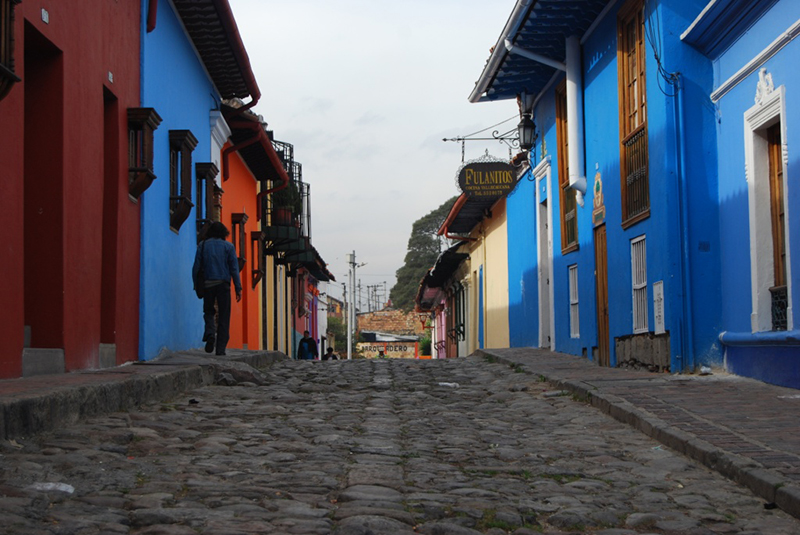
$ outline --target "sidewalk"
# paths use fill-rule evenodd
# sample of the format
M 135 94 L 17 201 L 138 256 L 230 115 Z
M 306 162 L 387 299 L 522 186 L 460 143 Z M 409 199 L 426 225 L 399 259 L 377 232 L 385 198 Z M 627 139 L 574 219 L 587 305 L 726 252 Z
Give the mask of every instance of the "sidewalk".
M 748 488 L 767 502 L 766 507 L 776 506 L 800 519 L 800 390 L 789 389 L 719 372 L 707 376 L 662 374 L 600 367 L 584 358 L 532 348 L 480 349 L 475 355 L 494 358 L 513 366 L 517 366 L 585 400 L 622 422 L 626 423 L 677 451 L 697 461 Z
M 28 436 L 70 424 L 88 416 L 132 409 L 143 404 L 159 402 L 189 390 L 214 383 L 224 372 L 226 380 L 258 382 L 257 373 L 243 363 L 256 368 L 264 368 L 274 361 L 288 358 L 283 353 L 271 351 L 247 351 L 229 349 L 226 357 L 212 357 L 200 350 L 172 353 L 155 360 L 133 363 L 112 368 L 82 371 L 57 375 L 46 375 L 0 381 L 0 441 Z

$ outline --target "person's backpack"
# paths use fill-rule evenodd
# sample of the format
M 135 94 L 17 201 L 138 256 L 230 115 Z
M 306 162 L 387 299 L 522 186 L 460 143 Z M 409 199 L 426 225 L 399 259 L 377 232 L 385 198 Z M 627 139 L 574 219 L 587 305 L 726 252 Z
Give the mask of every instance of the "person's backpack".
M 196 294 L 199 299 L 203 299 L 205 290 L 205 272 L 204 265 L 205 261 L 204 254 L 204 249 L 205 241 L 201 242 L 200 261 L 200 266 L 196 276 L 194 278 L 194 290 Z

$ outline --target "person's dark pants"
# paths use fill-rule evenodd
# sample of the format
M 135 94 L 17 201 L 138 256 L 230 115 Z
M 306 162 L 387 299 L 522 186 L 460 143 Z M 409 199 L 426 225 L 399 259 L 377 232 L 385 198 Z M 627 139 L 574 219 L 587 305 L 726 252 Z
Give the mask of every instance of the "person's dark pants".
M 231 289 L 230 285 L 224 283 L 205 288 L 203 303 L 204 320 L 205 326 L 203 340 L 207 340 L 211 336 L 216 336 L 216 355 L 224 355 L 229 338 L 231 307 Z M 218 313 L 218 320 L 215 325 L 215 317 Z

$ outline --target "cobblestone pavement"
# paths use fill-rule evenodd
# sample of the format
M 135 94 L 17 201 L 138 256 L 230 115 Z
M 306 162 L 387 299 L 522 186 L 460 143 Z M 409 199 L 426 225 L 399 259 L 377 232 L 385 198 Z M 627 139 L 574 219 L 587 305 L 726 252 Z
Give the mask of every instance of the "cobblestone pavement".
M 241 534 L 395 534 L 550 533 L 799 534 L 800 522 L 777 509 L 769 509 L 750 492 L 535 377 L 507 364 L 472 357 L 446 361 L 374 360 L 320 362 L 283 360 L 266 370 L 268 385 L 205 386 L 167 402 L 128 412 L 96 417 L 55 432 L 0 443 L 0 534 L 38 534 L 236 535 Z

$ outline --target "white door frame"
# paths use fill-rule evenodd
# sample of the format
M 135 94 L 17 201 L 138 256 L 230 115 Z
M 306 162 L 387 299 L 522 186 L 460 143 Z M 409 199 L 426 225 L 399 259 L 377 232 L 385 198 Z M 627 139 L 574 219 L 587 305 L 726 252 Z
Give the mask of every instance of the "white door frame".
M 549 347 L 553 352 L 556 348 L 553 278 L 553 242 L 552 217 L 551 158 L 548 154 L 532 171 L 536 186 L 535 207 L 537 235 L 537 270 L 539 293 L 539 347 L 548 347 L 547 339 L 549 335 Z M 543 223 L 540 209 L 543 187 L 547 194 L 546 221 L 546 230 L 544 234 L 547 241 L 545 249 L 547 258 L 542 258 L 542 235 Z M 546 274 L 543 270 L 543 265 L 546 269 Z
M 744 113 L 745 173 L 748 186 L 748 199 L 750 242 L 751 286 L 752 310 L 751 315 L 751 331 L 755 332 L 772 331 L 771 295 L 769 289 L 774 280 L 772 228 L 770 206 L 769 169 L 767 151 L 768 144 L 763 132 L 780 120 L 781 132 L 784 203 L 785 219 L 787 223 L 785 227 L 786 269 L 788 305 L 787 310 L 787 329 L 793 331 L 790 231 L 789 185 L 787 167 L 788 157 L 785 85 L 771 90 L 771 76 L 768 84 L 763 83 L 766 69 L 762 69 L 762 80 L 759 84 L 759 102 Z

